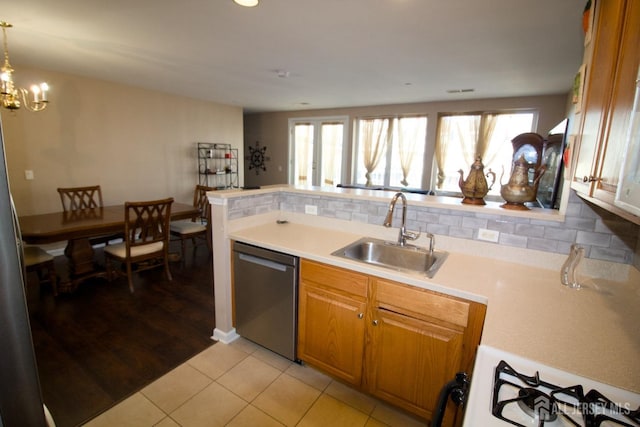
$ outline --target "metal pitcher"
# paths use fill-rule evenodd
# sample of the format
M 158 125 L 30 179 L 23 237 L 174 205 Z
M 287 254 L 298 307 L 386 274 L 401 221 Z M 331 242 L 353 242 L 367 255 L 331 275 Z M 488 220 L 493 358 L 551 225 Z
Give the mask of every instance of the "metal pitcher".
M 466 204 L 481 205 L 485 205 L 484 198 L 492 187 L 496 179 L 496 174 L 489 169 L 488 173 L 484 174 L 482 161 L 480 156 L 478 156 L 472 165 L 469 174 L 465 180 L 462 168 L 458 171 L 460 175 L 459 186 L 464 197 L 462 203 Z M 488 185 L 486 179 L 491 175 L 491 184 Z
M 507 184 L 502 184 L 502 175 L 501 178 L 501 196 L 507 202 L 500 206 L 507 209 L 522 210 L 530 209 L 523 204 L 527 202 L 535 201 L 536 195 L 537 184 L 540 179 L 546 170 L 546 166 L 542 165 L 535 171 L 534 176 L 533 183 L 529 185 L 529 170 L 530 166 L 522 155 L 519 159 L 514 162 L 512 173 L 510 178 Z

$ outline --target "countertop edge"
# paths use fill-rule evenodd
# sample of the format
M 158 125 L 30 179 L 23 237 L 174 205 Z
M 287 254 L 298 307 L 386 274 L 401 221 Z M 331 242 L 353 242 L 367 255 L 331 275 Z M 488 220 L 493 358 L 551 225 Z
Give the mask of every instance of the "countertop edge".
M 640 301 L 640 274 L 632 268 L 626 282 L 621 284 L 598 281 L 589 282 L 592 289 L 576 291 L 560 286 L 558 270 L 537 267 L 453 252 L 434 278 L 430 279 L 347 260 L 330 255 L 333 251 L 362 237 L 361 230 L 332 230 L 307 224 L 289 223 L 282 225 L 290 230 L 283 234 L 284 228 L 276 228 L 275 221 L 281 213 L 273 212 L 251 220 L 230 221 L 228 239 L 239 240 L 266 248 L 408 284 L 488 305 L 481 344 L 490 346 L 534 359 L 550 366 L 640 393 L 640 369 L 633 361 L 633 355 L 640 354 L 640 333 L 634 331 L 631 325 L 636 301 Z M 613 354 L 593 352 L 593 340 L 599 340 L 598 347 L 607 348 L 617 346 L 619 351 Z M 604 322 L 601 326 L 591 310 L 599 311 Z M 549 313 L 538 319 L 538 308 Z M 625 305 L 620 310 L 612 309 L 611 304 Z M 621 296 L 620 292 L 630 292 L 629 297 Z M 306 235 L 309 239 L 301 239 L 300 235 Z

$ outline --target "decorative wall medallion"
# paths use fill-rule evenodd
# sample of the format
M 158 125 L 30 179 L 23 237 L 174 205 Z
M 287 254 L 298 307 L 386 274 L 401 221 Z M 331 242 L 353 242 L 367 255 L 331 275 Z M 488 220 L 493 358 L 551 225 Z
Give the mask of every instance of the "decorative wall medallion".
M 250 146 L 249 147 L 249 154 L 244 159 L 249 161 L 249 170 L 256 169 L 256 175 L 259 175 L 261 168 L 263 172 L 266 171 L 265 161 L 270 161 L 270 157 L 266 156 L 267 146 L 260 147 L 259 141 L 256 141 L 255 148 Z

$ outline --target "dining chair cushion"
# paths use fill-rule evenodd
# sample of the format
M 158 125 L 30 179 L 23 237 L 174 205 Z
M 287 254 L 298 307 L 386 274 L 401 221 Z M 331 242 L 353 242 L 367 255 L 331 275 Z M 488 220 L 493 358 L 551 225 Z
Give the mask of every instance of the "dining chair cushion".
M 207 227 L 206 225 L 198 222 L 188 221 L 175 221 L 170 223 L 170 228 L 171 232 L 182 234 L 187 234 L 198 233 L 206 231 Z
M 157 200 L 125 202 L 124 242 L 105 247 L 104 252 L 108 280 L 112 281 L 115 275 L 126 275 L 128 280 L 130 292 L 134 292 L 133 279 L 133 265 L 136 265 L 136 273 L 152 268 L 163 266 L 166 279 L 171 282 L 172 278 L 169 266 L 169 256 L 168 251 L 170 234 L 169 229 L 173 197 Z M 116 269 L 112 263 L 113 259 L 121 263 L 120 269 Z M 149 262 L 153 260 L 160 260 L 163 262 Z
M 38 274 L 39 280 L 48 280 L 51 284 L 54 296 L 58 295 L 57 279 L 54 260 L 53 256 L 38 246 L 23 246 L 23 257 L 25 269 L 27 272 L 36 271 Z M 43 276 L 46 271 L 47 276 Z
M 164 246 L 164 242 L 155 242 L 144 245 L 136 246 L 131 246 L 131 256 L 136 257 L 162 251 Z M 126 258 L 126 244 L 123 242 L 118 244 L 109 245 L 104 248 L 104 251 L 109 253 L 114 256 L 122 259 Z
M 24 262 L 26 267 L 32 266 L 46 262 L 53 261 L 54 257 L 47 252 L 41 248 L 36 246 L 24 246 Z
M 194 192 L 193 206 L 199 210 L 199 215 L 192 217 L 190 221 L 173 221 L 170 225 L 170 235 L 180 240 L 181 246 L 182 260 L 185 261 L 186 245 L 186 240 L 191 239 L 194 246 L 194 256 L 198 238 L 204 239 L 210 252 L 211 250 L 210 221 L 210 215 L 211 211 L 207 196 L 207 192 L 216 190 L 214 188 L 201 185 L 196 185 Z

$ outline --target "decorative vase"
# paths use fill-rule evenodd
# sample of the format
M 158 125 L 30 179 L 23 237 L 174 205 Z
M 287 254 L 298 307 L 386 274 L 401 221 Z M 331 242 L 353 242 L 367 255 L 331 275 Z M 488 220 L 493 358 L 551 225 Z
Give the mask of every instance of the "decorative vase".
M 512 174 L 507 184 L 502 185 L 500 194 L 506 203 L 501 206 L 502 208 L 516 210 L 530 210 L 524 203 L 534 201 L 535 202 L 537 183 L 544 173 L 546 167 L 542 166 L 536 171 L 533 183 L 534 184 L 530 186 L 528 177 L 529 165 L 522 154 L 519 159 L 514 162 Z M 502 176 L 501 183 L 502 184 Z
M 483 170 L 484 166 L 482 163 L 481 158 L 478 156 L 472 165 L 469 174 L 465 181 L 462 168 L 458 171 L 460 175 L 459 186 L 464 197 L 462 203 L 466 204 L 481 205 L 486 205 L 483 199 L 494 184 L 496 177 L 495 173 L 490 170 L 486 175 Z M 490 176 L 492 177 L 491 184 L 488 186 L 486 178 Z

